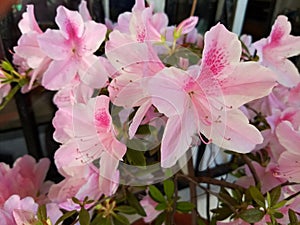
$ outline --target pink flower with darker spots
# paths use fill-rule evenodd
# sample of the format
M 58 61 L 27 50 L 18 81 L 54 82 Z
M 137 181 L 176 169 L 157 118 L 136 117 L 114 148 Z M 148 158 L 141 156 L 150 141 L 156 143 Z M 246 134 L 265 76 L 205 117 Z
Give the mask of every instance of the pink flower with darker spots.
M 72 82 L 76 75 L 78 74 L 82 82 L 94 88 L 100 88 L 106 85 L 107 77 L 107 73 L 103 69 L 102 65 L 98 57 L 93 54 L 100 46 L 104 39 L 107 31 L 105 25 L 97 23 L 91 20 L 84 21 L 81 15 L 77 12 L 68 10 L 62 6 L 57 8 L 57 15 L 55 20 L 60 30 L 53 30 L 49 29 L 43 34 L 39 36 L 38 41 L 41 48 L 52 61 L 45 73 L 42 80 L 42 85 L 48 89 L 57 90 L 62 88 Z
M 273 26 L 269 38 L 264 38 L 252 44 L 257 49 L 257 53 L 260 58 L 261 64 L 271 69 L 276 73 L 277 77 L 277 81 L 281 84 L 287 87 L 291 87 L 295 86 L 300 82 L 300 78 L 299 73 L 296 67 L 288 58 L 295 56 L 300 54 L 300 37 L 290 35 L 291 29 L 291 25 L 286 16 L 280 15 L 276 20 Z
M 172 167 L 176 162 L 191 146 L 194 136 L 200 133 L 204 134 L 207 138 L 220 147 L 234 151 L 244 153 L 249 152 L 253 149 L 255 145 L 263 141 L 262 135 L 254 126 L 250 125 L 248 119 L 238 108 L 249 101 L 265 96 L 270 93 L 275 83 L 275 78 L 272 72 L 259 64 L 254 62 L 240 62 L 241 51 L 241 45 L 236 35 L 230 32 L 222 25 L 218 24 L 205 34 L 205 38 L 202 62 L 200 66 L 192 66 L 186 71 L 173 67 L 165 68 L 160 71 L 153 77 L 149 79 L 147 88 L 152 99 L 152 104 L 158 108 L 159 112 L 164 113 L 168 118 L 162 140 L 161 151 L 161 159 L 163 167 Z

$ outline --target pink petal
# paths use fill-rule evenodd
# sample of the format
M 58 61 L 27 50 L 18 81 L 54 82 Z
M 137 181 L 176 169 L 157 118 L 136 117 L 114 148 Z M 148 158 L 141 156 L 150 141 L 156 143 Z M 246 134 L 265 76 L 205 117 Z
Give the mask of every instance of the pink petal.
M 293 127 L 293 125 L 288 121 L 283 121 L 277 126 L 276 130 L 276 134 L 279 140 L 280 144 L 286 148 L 288 152 L 295 154 L 299 154 L 300 155 L 299 151 L 300 141 L 300 131 L 296 131 Z
M 86 21 L 92 20 L 91 16 L 87 7 L 87 2 L 84 0 L 82 0 L 80 4 L 79 5 L 78 9 L 80 14 L 85 22 Z
M 19 23 L 18 25 L 23 35 L 24 34 L 33 31 L 40 33 L 42 33 L 41 29 L 40 29 L 38 24 L 35 18 L 34 13 L 34 5 L 27 5 L 26 13 L 25 11 L 22 15 L 22 18 Z
M 237 108 L 246 103 L 258 98 L 268 95 L 276 84 L 276 80 L 275 75 L 272 71 L 263 67 L 257 63 L 251 62 L 245 63 L 240 63 L 235 69 L 231 75 L 226 79 L 220 82 L 220 92 L 224 95 L 219 97 L 221 102 L 222 97 L 225 104 L 226 103 L 227 107 L 233 106 Z M 202 87 L 206 89 L 211 87 Z
M 129 137 L 131 140 L 134 136 L 137 130 L 141 123 L 147 112 L 151 106 L 152 104 L 151 100 L 147 100 L 140 106 L 135 115 L 133 118 L 132 122 L 129 128 Z
M 112 119 L 109 112 L 109 103 L 110 101 L 108 97 L 103 95 L 100 96 L 96 98 L 96 99 L 94 111 L 94 122 L 97 132 L 100 136 L 100 133 L 106 133 L 110 131 L 112 124 Z
M 203 56 L 201 65 L 202 73 L 205 73 L 213 75 L 219 75 L 223 73 L 225 69 L 227 69 L 229 65 L 239 62 L 241 54 L 241 44 L 236 34 L 229 32 L 222 24 L 218 24 L 209 30 L 211 31 L 206 32 L 204 39 L 205 47 L 204 45 Z
M 91 56 L 86 56 L 81 59 L 81 61 L 79 65 L 79 71 L 78 71 L 81 81 L 90 87 L 100 89 L 108 84 L 107 83 L 109 74 L 105 67 L 103 65 L 100 59 L 94 55 L 89 55 Z
M 84 43 L 82 47 L 82 49 L 90 54 L 95 52 L 100 46 L 104 39 L 105 39 L 107 30 L 106 26 L 102 24 L 94 22 L 95 21 L 88 21 L 83 25 L 85 25 L 85 29 L 82 38 L 82 43 Z
M 71 57 L 71 49 L 65 38 L 61 33 L 60 31 L 55 30 L 51 30 L 47 29 L 46 32 L 38 37 L 38 42 L 40 47 L 51 59 L 58 60 L 65 60 Z
M 63 36 L 67 39 L 74 39 L 79 38 L 82 36 L 84 29 L 84 24 L 83 20 L 81 16 L 78 12 L 74 11 L 71 11 L 60 5 L 57 9 L 57 14 L 55 20 L 57 24 L 62 32 Z
M 177 32 L 181 35 L 187 34 L 188 33 L 192 31 L 195 27 L 198 22 L 198 17 L 194 16 L 192 16 L 184 20 L 176 27 L 175 32 Z
M 212 142 L 221 147 L 226 149 L 241 153 L 247 153 L 253 150 L 256 144 L 259 144 L 263 142 L 263 138 L 261 134 L 254 126 L 249 124 L 248 118 L 239 110 L 231 110 L 226 112 L 222 116 L 219 111 L 212 112 L 213 118 L 211 119 L 212 123 L 211 126 L 201 125 L 203 133 L 207 138 L 212 140 Z
M 65 85 L 69 84 L 76 74 L 77 67 L 76 63 L 68 60 L 64 60 L 60 61 L 52 61 L 49 66 L 44 75 L 42 79 L 42 84 L 46 89 L 53 90 L 57 90 L 64 87 Z

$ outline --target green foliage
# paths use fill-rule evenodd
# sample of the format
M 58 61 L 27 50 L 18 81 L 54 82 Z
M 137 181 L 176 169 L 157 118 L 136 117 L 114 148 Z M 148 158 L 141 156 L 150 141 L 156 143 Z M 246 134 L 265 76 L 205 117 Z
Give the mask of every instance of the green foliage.
M 136 198 L 134 194 L 129 191 L 126 191 L 126 195 L 127 199 L 129 205 L 135 209 L 138 214 L 142 216 L 146 216 L 146 213 L 144 209 L 141 205 L 137 198 Z
M 256 208 L 253 208 L 249 209 L 242 211 L 239 215 L 240 218 L 249 223 L 255 223 L 260 221 L 263 217 L 265 215 L 264 212 Z
M 55 225 L 61 224 L 60 223 L 76 214 L 77 212 L 76 210 L 72 210 L 72 211 L 65 212 L 56 222 Z
M 171 200 L 174 194 L 175 190 L 175 186 L 173 181 L 168 179 L 169 180 L 165 180 L 163 183 L 164 191 L 166 195 L 168 200 Z
M 79 212 L 79 221 L 80 225 L 90 225 L 90 216 L 88 211 L 87 211 L 83 206 Z
M 150 185 L 149 188 L 149 193 L 152 199 L 157 202 L 160 203 L 166 202 L 166 200 L 162 193 L 158 190 L 158 188 L 153 185 Z

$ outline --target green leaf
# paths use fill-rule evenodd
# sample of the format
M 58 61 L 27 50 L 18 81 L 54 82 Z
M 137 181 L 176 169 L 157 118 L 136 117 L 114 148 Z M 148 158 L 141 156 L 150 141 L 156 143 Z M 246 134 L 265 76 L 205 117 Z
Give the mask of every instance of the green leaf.
M 80 225 L 89 225 L 90 223 L 90 217 L 89 213 L 85 208 L 81 208 L 80 212 L 79 213 L 79 221 Z
M 111 225 L 111 222 L 110 217 L 104 217 L 100 214 L 99 213 L 91 223 L 91 225 Z
M 146 124 L 142 125 L 140 125 L 137 130 L 136 133 L 136 134 L 140 134 L 144 135 L 147 134 L 151 134 L 151 130 L 155 129 L 153 126 Z
M 176 205 L 176 210 L 181 212 L 186 213 L 192 211 L 195 207 L 195 205 L 194 204 L 190 202 L 186 202 L 182 201 L 183 202 L 177 202 Z
M 167 213 L 163 212 L 156 217 L 154 225 L 162 225 L 163 223 L 166 219 L 166 214 Z
M 274 212 L 273 215 L 275 218 L 279 219 L 283 218 L 284 215 L 282 213 L 278 212 Z
M 80 205 L 81 203 L 81 201 L 75 197 L 72 197 L 72 201 L 77 204 Z
M 149 193 L 153 200 L 154 200 L 159 203 L 166 202 L 166 200 L 163 195 L 159 190 L 158 188 L 153 185 L 150 185 L 149 188 Z
M 127 200 L 130 206 L 131 206 L 136 209 L 137 213 L 140 215 L 145 217 L 146 215 L 146 213 L 144 209 L 141 205 L 140 203 L 134 195 L 134 194 L 129 191 L 126 191 Z
M 298 224 L 298 219 L 296 214 L 293 210 L 289 209 L 288 212 L 290 223 L 290 225 L 298 225 L 299 223 Z
M 73 211 L 69 211 L 65 213 L 56 221 L 55 225 L 57 225 L 62 222 L 68 218 L 69 218 L 75 214 L 76 213 L 78 212 L 75 210 L 71 210 Z
M 217 208 L 212 210 L 210 210 L 214 213 L 216 214 L 214 215 L 217 220 L 220 221 L 224 220 L 233 214 L 232 210 L 227 206 L 225 206 L 221 208 Z
M 37 214 L 37 218 L 41 221 L 46 221 L 47 219 L 47 213 L 46 206 L 44 205 L 40 205 L 38 208 Z
M 137 213 L 136 209 L 131 206 L 123 205 L 117 207 L 113 210 L 121 212 L 125 214 L 135 214 Z
M 278 209 L 284 206 L 287 202 L 286 200 L 283 200 L 279 202 L 272 206 L 272 209 Z
M 172 199 L 173 195 L 174 195 L 175 187 L 174 182 L 172 180 L 168 179 L 163 182 L 164 191 L 166 195 L 168 200 Z
M 155 210 L 160 211 L 162 211 L 166 209 L 167 207 L 167 205 L 164 201 L 163 203 L 159 203 L 155 208 Z
M 127 159 L 131 165 L 140 166 L 146 166 L 146 159 L 144 155 L 144 152 L 143 151 L 139 151 L 133 150 L 129 148 L 128 148 L 126 153 L 126 157 Z
M 259 189 L 253 186 L 250 186 L 249 190 L 252 198 L 258 205 L 264 208 L 265 208 L 265 199 L 263 195 L 259 190 Z
M 270 200 L 271 202 L 271 206 L 274 206 L 278 201 L 281 195 L 281 187 L 280 185 L 274 188 L 270 191 L 270 195 L 271 199 Z
M 254 223 L 258 222 L 263 218 L 264 214 L 265 213 L 260 210 L 255 208 L 251 208 L 241 212 L 239 215 L 240 218 L 249 223 Z
M 123 225 L 130 225 L 130 223 L 128 219 L 124 216 L 119 214 L 113 214 L 113 216 L 115 225 L 118 225 L 115 223 L 116 221 L 118 224 L 118 221 L 120 225 L 122 224 Z
M 3 60 L 1 64 L 1 66 L 4 70 L 9 71 L 13 71 L 14 69 L 11 63 L 8 61 Z

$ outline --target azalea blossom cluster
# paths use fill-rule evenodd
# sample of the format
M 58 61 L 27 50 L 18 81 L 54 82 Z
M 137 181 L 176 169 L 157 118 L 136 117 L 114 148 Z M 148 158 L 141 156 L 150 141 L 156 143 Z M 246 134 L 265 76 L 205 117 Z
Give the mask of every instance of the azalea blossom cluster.
M 22 34 L 14 51 L 13 60 L 16 70 L 3 63 L 0 75 L 0 100 L 11 97 L 11 83 L 16 82 L 24 93 L 39 85 L 56 92 L 53 100 L 58 109 L 53 120 L 54 139 L 61 144 L 55 155 L 55 165 L 64 179 L 58 184 L 42 184 L 50 162 L 44 160 L 35 165 L 30 156 L 18 160 L 12 169 L 1 163 L 1 185 L 16 186 L 12 188 L 4 187 L 0 194 L 0 217 L 7 218 L 7 224 L 23 224 L 31 220 L 37 220 L 38 205 L 45 204 L 48 211 L 47 224 L 55 223 L 61 214 L 60 210 L 84 212 L 94 206 L 91 202 L 82 205 L 77 202 L 86 202 L 86 198 L 94 200 L 115 194 L 123 177 L 118 165 L 128 160 L 127 154 L 133 150 L 141 151 L 154 150 L 145 143 L 132 142 L 140 136 L 139 128 L 147 124 L 157 136 L 162 127 L 163 132 L 158 146 L 159 164 L 164 169 L 175 167 L 190 148 L 200 143 L 213 144 L 223 149 L 242 154 L 266 151 L 269 157 L 267 161 L 253 162 L 261 182 L 261 189 L 264 194 L 276 186 L 289 182 L 300 182 L 299 162 L 300 126 L 300 78 L 298 70 L 288 58 L 300 54 L 300 38 L 290 35 L 291 26 L 285 16 L 278 16 L 269 37 L 251 44 L 245 36 L 241 38 L 248 49 L 243 48 L 237 35 L 229 31 L 220 22 L 202 36 L 196 32 L 198 17 L 190 17 L 176 26 L 168 26 L 168 17 L 163 13 L 154 13 L 152 6 L 146 7 L 143 0 L 137 0 L 132 11 L 121 14 L 116 24 L 109 23 L 105 25 L 92 20 L 84 0 L 77 11 L 72 11 L 62 6 L 58 6 L 55 21 L 58 29 L 41 30 L 35 18 L 33 5 L 28 5 L 19 25 Z M 155 209 L 157 203 L 147 197 L 140 203 L 145 206 L 147 223 L 159 215 Z M 251 171 L 245 165 L 245 176 L 237 180 L 238 185 L 247 188 L 256 183 L 250 176 Z M 299 191 L 297 185 L 283 189 L 281 198 Z M 281 212 L 287 214 L 287 206 L 300 213 L 296 200 L 283 208 Z M 29 201 L 32 209 L 24 211 L 23 204 Z M 28 189 L 17 189 L 26 182 Z M 238 218 L 231 224 L 238 224 L 243 219 Z M 254 51 L 259 59 L 255 60 Z M 52 217 L 52 211 L 58 212 Z M 268 222 L 268 216 L 263 219 Z

